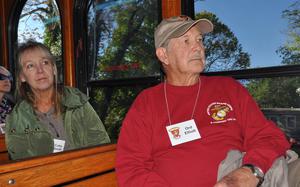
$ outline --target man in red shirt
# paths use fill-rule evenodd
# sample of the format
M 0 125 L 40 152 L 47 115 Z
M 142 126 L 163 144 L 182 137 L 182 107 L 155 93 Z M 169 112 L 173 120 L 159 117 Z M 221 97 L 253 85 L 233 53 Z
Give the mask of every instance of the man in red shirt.
M 266 119 L 246 89 L 234 79 L 226 77 L 213 77 L 199 76 L 205 66 L 205 53 L 202 39 L 203 35 L 213 30 L 213 25 L 208 19 L 200 19 L 195 21 L 186 16 L 179 16 L 163 20 L 155 30 L 155 40 L 156 54 L 162 65 L 165 75 L 165 82 L 145 90 L 137 97 L 124 120 L 118 142 L 117 150 L 116 169 L 119 186 L 134 187 L 150 186 L 195 187 L 256 186 L 263 181 L 264 174 L 270 168 L 274 160 L 283 155 L 290 146 L 283 132 L 274 124 Z M 218 167 L 230 150 L 238 150 L 245 153 L 243 160 L 243 165 L 217 182 Z

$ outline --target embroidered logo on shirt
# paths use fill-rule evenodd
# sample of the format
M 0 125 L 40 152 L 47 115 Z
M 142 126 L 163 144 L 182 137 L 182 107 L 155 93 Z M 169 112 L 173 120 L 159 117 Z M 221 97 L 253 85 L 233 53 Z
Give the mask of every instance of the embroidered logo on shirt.
M 169 132 L 171 132 L 173 136 L 174 140 L 175 139 L 181 138 L 180 137 L 179 131 L 180 133 L 179 129 L 181 128 L 177 127 L 176 127 L 169 129 Z
M 229 112 L 233 111 L 233 109 L 231 105 L 227 103 L 216 102 L 212 102 L 207 108 L 207 114 L 212 117 L 213 121 L 209 122 L 212 124 L 217 123 L 221 123 L 229 121 L 233 121 L 237 119 L 233 118 L 229 118 L 228 116 Z

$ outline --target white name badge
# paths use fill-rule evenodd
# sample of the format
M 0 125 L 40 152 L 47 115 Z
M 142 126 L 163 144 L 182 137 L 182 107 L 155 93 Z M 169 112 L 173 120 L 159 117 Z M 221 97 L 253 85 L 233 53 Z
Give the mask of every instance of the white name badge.
M 5 123 L 1 123 L 0 126 L 0 134 L 4 134 L 5 132 Z
M 54 139 L 54 148 L 53 153 L 60 152 L 64 151 L 65 141 L 65 140 Z
M 180 123 L 174 124 L 166 127 L 167 133 L 168 131 L 169 138 L 171 142 L 172 146 L 192 141 L 198 139 L 202 138 L 201 137 L 194 120 L 193 119 L 191 120 L 185 121 Z

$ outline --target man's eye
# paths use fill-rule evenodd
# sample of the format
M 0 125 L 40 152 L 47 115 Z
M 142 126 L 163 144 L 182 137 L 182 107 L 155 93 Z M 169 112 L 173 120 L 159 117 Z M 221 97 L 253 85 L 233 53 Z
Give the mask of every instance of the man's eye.
M 197 41 L 199 42 L 203 42 L 203 38 L 198 38 Z
M 187 38 L 186 40 L 185 38 L 184 43 L 188 44 L 189 42 Z

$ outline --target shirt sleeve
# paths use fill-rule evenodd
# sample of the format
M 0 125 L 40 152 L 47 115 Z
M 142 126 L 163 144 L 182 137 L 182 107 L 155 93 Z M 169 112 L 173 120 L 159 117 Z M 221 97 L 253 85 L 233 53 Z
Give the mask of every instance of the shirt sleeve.
M 117 147 L 116 166 L 116 170 L 118 182 L 120 187 L 148 187 L 152 186 L 159 187 L 164 187 L 169 186 L 165 180 L 155 172 L 153 170 L 153 159 L 151 155 L 151 133 L 152 135 L 151 122 L 149 116 L 150 114 L 148 113 L 143 100 L 141 97 L 138 97 L 127 114 L 123 122 L 122 127 L 118 141 Z
M 243 146 L 246 153 L 243 160 L 243 164 L 249 163 L 255 165 L 259 167 L 265 172 L 270 168 L 274 160 L 279 157 L 285 155 L 286 150 L 290 147 L 290 145 L 286 138 L 285 134 L 271 121 L 267 120 L 257 104 L 247 90 L 241 85 L 237 82 L 237 90 L 238 90 L 236 98 L 239 98 L 239 107 L 240 111 L 238 119 L 242 127 L 243 132 L 244 140 Z

